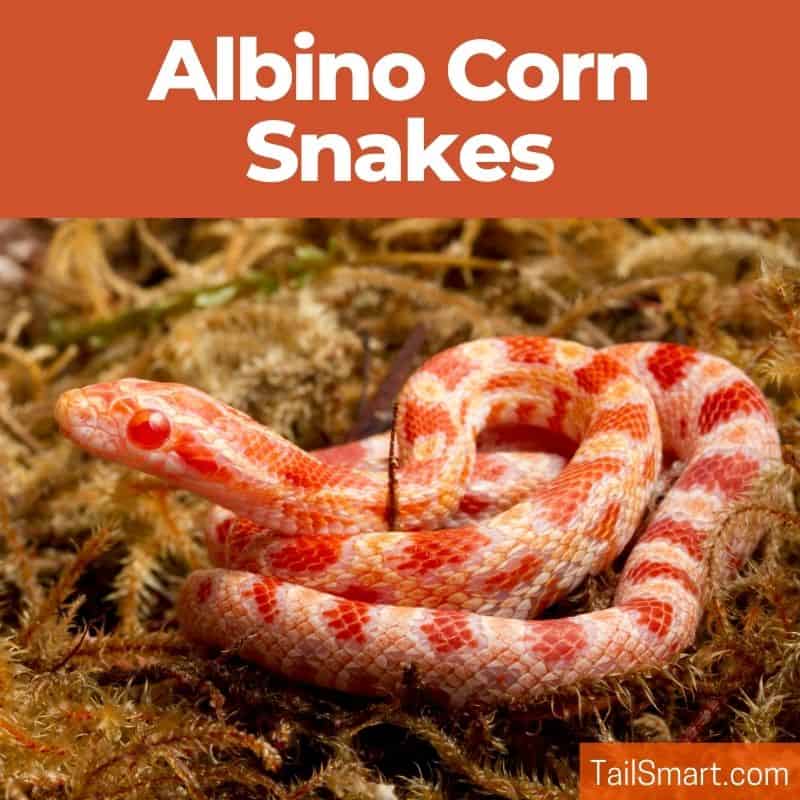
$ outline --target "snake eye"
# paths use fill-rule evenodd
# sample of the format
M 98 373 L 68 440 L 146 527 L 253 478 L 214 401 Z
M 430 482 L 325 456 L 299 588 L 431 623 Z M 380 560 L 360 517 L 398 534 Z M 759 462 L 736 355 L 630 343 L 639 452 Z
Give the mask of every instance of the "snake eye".
M 161 412 L 156 410 L 142 409 L 134 413 L 127 426 L 127 437 L 131 443 L 143 449 L 150 450 L 160 447 L 169 437 L 171 428 L 168 418 Z

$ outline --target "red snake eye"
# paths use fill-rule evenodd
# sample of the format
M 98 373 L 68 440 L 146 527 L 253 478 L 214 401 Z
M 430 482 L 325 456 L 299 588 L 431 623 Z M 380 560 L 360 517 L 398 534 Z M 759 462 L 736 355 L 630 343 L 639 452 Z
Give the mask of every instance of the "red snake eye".
M 127 427 L 127 434 L 129 441 L 140 448 L 149 450 L 158 448 L 168 439 L 171 429 L 169 421 L 161 411 L 142 409 L 135 413 L 130 420 Z

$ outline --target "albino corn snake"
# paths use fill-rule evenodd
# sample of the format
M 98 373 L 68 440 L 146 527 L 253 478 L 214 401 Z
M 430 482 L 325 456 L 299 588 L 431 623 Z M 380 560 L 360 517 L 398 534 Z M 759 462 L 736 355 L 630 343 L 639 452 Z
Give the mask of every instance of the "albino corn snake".
M 531 336 L 470 341 L 434 356 L 410 378 L 400 395 L 395 428 L 398 462 L 391 488 L 385 471 L 386 436 L 310 455 L 237 411 L 188 386 L 128 379 L 71 390 L 60 397 L 55 413 L 63 431 L 88 452 L 148 472 L 223 506 L 212 513 L 206 538 L 215 568 L 190 574 L 179 597 L 179 619 L 188 637 L 218 647 L 236 647 L 243 657 L 292 678 L 359 694 L 398 693 L 407 667 L 414 667 L 422 683 L 446 693 L 454 704 L 520 702 L 579 681 L 666 663 L 693 641 L 708 590 L 709 540 L 721 517 L 780 456 L 778 433 L 763 395 L 742 372 L 723 360 L 680 345 L 653 343 L 619 345 L 599 351 L 571 342 Z M 663 452 L 685 466 L 630 550 L 611 608 L 562 619 L 535 620 L 531 618 L 611 563 L 629 544 L 647 508 L 661 470 Z M 730 570 L 738 568 L 757 542 L 743 530 L 727 543 Z M 527 452 L 532 445 L 556 452 Z

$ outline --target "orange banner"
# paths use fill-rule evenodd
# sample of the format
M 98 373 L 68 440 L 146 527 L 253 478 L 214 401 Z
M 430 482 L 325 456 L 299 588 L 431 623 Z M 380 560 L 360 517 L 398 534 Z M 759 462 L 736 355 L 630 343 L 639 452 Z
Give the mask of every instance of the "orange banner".
M 704 744 L 636 743 L 632 744 L 582 744 L 580 750 L 580 797 L 586 800 L 749 800 L 760 797 L 776 800 L 796 796 L 800 785 L 800 745 L 771 743 L 765 744 L 712 743 Z
M 800 214 L 799 118 L 794 105 L 799 5 L 766 0 L 757 5 L 677 0 L 664 7 L 638 2 L 524 4 L 503 2 L 482 6 L 414 0 L 383 7 L 371 2 L 265 4 L 259 0 L 232 0 L 221 5 L 186 1 L 119 3 L 86 0 L 80 3 L 8 3 L 4 9 L 0 72 L 2 106 L 0 215 L 523 216 L 735 216 Z

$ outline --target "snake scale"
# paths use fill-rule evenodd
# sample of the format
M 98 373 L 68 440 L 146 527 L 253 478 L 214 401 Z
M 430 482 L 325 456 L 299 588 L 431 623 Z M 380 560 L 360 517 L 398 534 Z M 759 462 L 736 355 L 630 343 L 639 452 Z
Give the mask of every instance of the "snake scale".
M 191 573 L 181 591 L 177 616 L 191 639 L 219 648 L 235 648 L 243 657 L 293 679 L 362 695 L 398 693 L 411 666 L 425 685 L 445 693 L 453 704 L 523 702 L 575 682 L 665 664 L 693 641 L 709 589 L 710 549 L 721 518 L 780 456 L 778 434 L 765 398 L 743 372 L 721 359 L 675 343 L 633 343 L 596 350 L 573 342 L 539 337 L 510 337 L 470 341 L 435 355 L 409 378 L 397 402 L 391 479 L 387 479 L 387 436 L 310 454 L 241 413 L 188 386 L 127 378 L 68 391 L 57 401 L 56 416 L 64 433 L 90 453 L 150 473 L 217 503 L 206 532 L 214 568 Z M 613 606 L 571 617 L 534 620 L 538 614 L 626 553 Z M 756 533 L 742 529 L 725 542 L 724 573 L 732 576 L 756 545 Z M 664 461 L 682 465 L 680 476 L 648 517 Z

